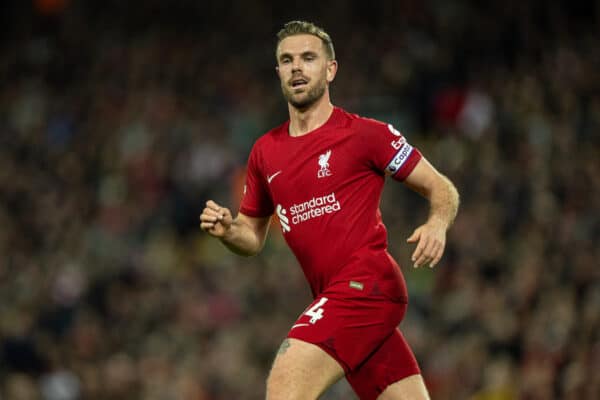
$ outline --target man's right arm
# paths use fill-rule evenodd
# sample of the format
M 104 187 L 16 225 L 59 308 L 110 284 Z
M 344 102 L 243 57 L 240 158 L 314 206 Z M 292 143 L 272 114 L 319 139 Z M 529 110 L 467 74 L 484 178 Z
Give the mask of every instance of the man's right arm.
M 267 217 L 257 218 L 238 213 L 237 217 L 234 219 L 229 209 L 220 206 L 212 200 L 208 200 L 200 217 L 201 225 L 201 229 L 213 236 L 220 239 L 224 245 L 230 249 L 234 253 L 245 256 L 253 256 L 260 252 L 264 245 L 270 223 L 271 216 Z

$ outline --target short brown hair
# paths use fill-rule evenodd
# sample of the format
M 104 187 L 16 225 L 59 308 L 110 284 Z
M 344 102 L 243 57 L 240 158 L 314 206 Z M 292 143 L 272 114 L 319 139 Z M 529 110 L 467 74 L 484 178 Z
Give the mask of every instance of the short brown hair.
M 335 53 L 333 43 L 328 33 L 323 29 L 310 22 L 304 21 L 290 21 L 284 25 L 284 26 L 277 34 L 278 41 L 277 42 L 277 48 L 282 40 L 290 36 L 302 34 L 307 34 L 316 36 L 322 41 L 327 57 L 331 60 L 335 60 Z

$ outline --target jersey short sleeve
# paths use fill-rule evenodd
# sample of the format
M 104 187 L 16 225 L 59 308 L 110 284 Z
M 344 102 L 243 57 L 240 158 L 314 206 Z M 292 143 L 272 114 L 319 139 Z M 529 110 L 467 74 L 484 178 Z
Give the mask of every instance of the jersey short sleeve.
M 387 124 L 379 121 L 367 119 L 363 119 L 359 130 L 362 137 L 363 149 L 368 152 L 366 155 L 370 161 L 373 168 L 388 175 L 399 181 L 405 180 L 415 167 L 422 156 L 419 150 L 408 143 L 405 137 L 396 129 L 391 124 Z
M 252 217 L 264 217 L 272 215 L 274 211 L 273 203 L 265 181 L 260 155 L 259 147 L 257 142 L 253 148 L 250 154 L 247 165 L 246 181 L 244 188 L 244 192 L 240 206 L 240 212 L 245 215 Z

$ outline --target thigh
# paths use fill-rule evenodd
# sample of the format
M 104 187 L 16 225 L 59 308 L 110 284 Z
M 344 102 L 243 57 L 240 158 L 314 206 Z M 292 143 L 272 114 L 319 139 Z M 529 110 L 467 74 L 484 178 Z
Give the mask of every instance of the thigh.
M 290 338 L 286 338 L 280 348 L 273 364 L 267 383 L 267 400 L 301 400 L 316 399 L 330 386 L 343 376 L 344 371 L 338 362 L 317 346 L 303 341 Z
M 346 374 L 348 381 L 361 400 L 402 399 L 406 398 L 423 399 L 427 397 L 389 397 L 397 394 L 399 389 L 404 389 L 414 387 L 412 376 L 420 376 L 420 370 L 417 362 L 410 348 L 399 330 L 395 330 L 382 344 L 360 367 Z M 410 393 L 419 393 L 411 389 Z

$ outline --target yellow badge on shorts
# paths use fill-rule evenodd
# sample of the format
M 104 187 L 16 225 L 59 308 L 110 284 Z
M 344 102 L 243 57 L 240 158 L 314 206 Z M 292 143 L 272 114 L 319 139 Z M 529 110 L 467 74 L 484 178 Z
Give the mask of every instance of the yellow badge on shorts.
M 363 290 L 364 287 L 363 283 L 355 281 L 350 281 L 349 283 L 349 287 L 360 290 Z

